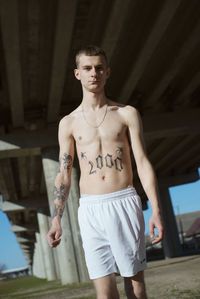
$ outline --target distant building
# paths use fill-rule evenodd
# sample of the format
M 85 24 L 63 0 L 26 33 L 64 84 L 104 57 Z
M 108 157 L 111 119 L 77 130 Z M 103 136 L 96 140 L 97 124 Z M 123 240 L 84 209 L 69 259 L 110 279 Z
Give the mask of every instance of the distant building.
M 16 277 L 29 275 L 29 267 L 27 266 L 25 267 L 23 267 L 11 269 L 2 270 L 0 274 L 0 280 L 2 280 L 8 278 L 14 278 Z
M 198 212 L 194 212 L 182 214 L 177 215 L 176 218 L 181 244 L 182 244 L 184 249 L 192 249 L 199 250 L 200 248 L 200 211 L 196 211 Z

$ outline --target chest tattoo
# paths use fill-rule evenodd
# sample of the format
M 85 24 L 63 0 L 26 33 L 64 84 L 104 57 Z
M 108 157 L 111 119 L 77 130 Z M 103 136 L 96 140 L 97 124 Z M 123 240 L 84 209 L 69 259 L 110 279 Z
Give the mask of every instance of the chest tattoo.
M 99 154 L 94 161 L 89 160 L 88 163 L 89 167 L 90 167 L 89 171 L 89 175 L 91 175 L 97 173 L 98 168 L 100 170 L 104 167 L 108 168 L 112 168 L 120 172 L 123 170 L 123 165 L 121 156 L 123 152 L 123 148 L 122 147 L 118 147 L 115 151 L 116 154 L 110 154 L 108 153 L 104 156 L 103 156 Z M 86 152 L 81 152 L 81 154 L 80 156 L 82 160 L 87 160 Z

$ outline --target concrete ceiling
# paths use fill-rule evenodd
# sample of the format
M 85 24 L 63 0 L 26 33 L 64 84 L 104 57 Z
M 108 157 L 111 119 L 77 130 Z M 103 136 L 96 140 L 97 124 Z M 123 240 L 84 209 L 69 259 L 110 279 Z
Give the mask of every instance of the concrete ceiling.
M 29 208 L 7 212 L 13 224 L 28 228 L 16 231 L 19 237 L 25 238 L 29 235 L 30 243 L 34 237 L 31 225 L 37 229 L 36 212 L 42 202 L 48 204 L 41 159 L 42 148 L 57 145 L 57 125 L 60 118 L 74 109 L 81 102 L 81 89 L 73 74 L 75 51 L 81 46 L 87 44 L 96 44 L 103 47 L 108 55 L 112 72 L 106 88 L 107 95 L 114 100 L 135 106 L 140 112 L 143 118 L 145 139 L 148 155 L 155 168 L 159 181 L 169 185 L 174 185 L 198 180 L 197 168 L 200 164 L 200 0 L 167 0 L 163 1 L 153 0 L 149 1 L 141 0 L 42 0 L 0 0 L 0 151 L 0 190 L 5 201 L 24 205 L 29 202 Z

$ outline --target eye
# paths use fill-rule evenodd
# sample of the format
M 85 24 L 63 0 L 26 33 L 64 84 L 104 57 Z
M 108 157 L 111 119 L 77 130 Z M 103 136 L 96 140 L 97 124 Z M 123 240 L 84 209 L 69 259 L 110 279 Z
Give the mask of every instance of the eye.
M 87 71 L 88 71 L 92 68 L 88 66 L 83 68 L 83 69 Z
M 103 67 L 101 66 L 97 66 L 96 70 L 99 71 L 103 70 Z

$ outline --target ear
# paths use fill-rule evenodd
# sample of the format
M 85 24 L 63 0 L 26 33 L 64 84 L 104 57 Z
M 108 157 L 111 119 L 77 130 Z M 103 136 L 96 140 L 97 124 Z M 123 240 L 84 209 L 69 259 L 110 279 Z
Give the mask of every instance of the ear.
M 106 71 L 106 78 L 108 79 L 110 76 L 111 70 L 109 66 Z
M 74 69 L 74 74 L 76 78 L 76 79 L 80 80 L 80 76 L 79 71 L 78 69 Z

